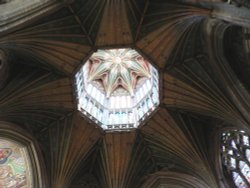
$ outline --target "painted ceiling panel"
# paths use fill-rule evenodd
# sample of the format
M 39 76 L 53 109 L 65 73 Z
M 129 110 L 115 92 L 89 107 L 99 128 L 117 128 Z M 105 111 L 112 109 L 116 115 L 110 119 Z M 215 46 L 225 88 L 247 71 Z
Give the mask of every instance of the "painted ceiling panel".
M 97 81 L 101 79 L 101 85 L 103 85 L 106 93 L 106 96 L 110 97 L 111 94 L 119 87 L 123 87 L 123 89 L 127 91 L 132 97 L 140 79 L 151 78 L 150 68 L 147 61 L 137 52 L 135 50 L 128 48 L 123 49 L 99 50 L 92 55 L 89 60 L 91 63 L 90 68 L 89 81 Z
M 3 187 L 32 187 L 33 185 L 33 178 L 34 176 L 32 171 L 30 157 L 29 159 L 29 154 L 27 148 L 22 145 L 20 145 L 14 141 L 11 141 L 0 137 L 0 186 Z

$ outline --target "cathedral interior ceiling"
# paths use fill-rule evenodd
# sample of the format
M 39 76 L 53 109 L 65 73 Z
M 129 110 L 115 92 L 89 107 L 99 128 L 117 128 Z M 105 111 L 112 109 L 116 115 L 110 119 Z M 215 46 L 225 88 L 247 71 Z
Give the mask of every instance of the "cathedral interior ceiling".
M 180 184 L 184 184 L 191 177 L 195 178 L 186 185 L 193 188 L 196 183 L 205 187 L 219 187 L 218 179 L 210 151 L 213 146 L 212 136 L 218 129 L 233 126 L 240 128 L 249 129 L 249 119 L 245 109 L 249 108 L 249 102 L 244 103 L 243 107 L 239 105 L 239 101 L 243 101 L 233 89 L 233 85 L 222 73 L 219 66 L 215 65 L 214 60 L 221 64 L 223 52 L 213 55 L 221 46 L 213 46 L 212 41 L 213 36 L 206 26 L 211 20 L 211 7 L 197 1 L 131 0 L 97 0 L 47 1 L 10 0 L 0 4 L 0 62 L 9 63 L 8 74 L 2 74 L 0 63 L 0 120 L 15 123 L 33 135 L 38 141 L 45 158 L 46 170 L 49 175 L 50 186 L 54 188 L 87 186 L 87 181 L 92 187 L 121 188 L 141 187 L 150 176 L 155 177 L 158 173 L 166 178 L 168 182 L 176 182 L 181 175 L 187 178 Z M 93 123 L 82 117 L 77 109 L 74 86 L 74 76 L 82 64 L 98 49 L 119 48 L 132 47 L 145 56 L 160 71 L 160 93 L 161 97 L 160 106 L 148 121 L 135 130 L 124 132 L 105 132 Z M 9 59 L 4 59 L 2 53 L 7 55 Z M 217 3 L 220 1 L 210 1 L 207 3 Z M 228 22 L 225 27 L 232 26 Z M 216 40 L 222 40 L 220 35 Z M 248 96 L 248 89 L 245 89 Z

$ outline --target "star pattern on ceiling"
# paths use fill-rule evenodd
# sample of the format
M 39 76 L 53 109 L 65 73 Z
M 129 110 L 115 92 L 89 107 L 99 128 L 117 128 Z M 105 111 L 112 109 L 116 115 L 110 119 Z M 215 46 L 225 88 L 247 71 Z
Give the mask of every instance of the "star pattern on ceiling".
M 223 41 L 227 29 L 234 28 L 233 24 L 245 26 L 250 25 L 249 10 L 245 7 L 235 7 L 234 5 L 220 6 L 221 0 L 206 1 L 181 0 L 177 1 L 165 0 L 147 0 L 143 1 L 125 0 L 68 0 L 62 1 L 52 0 L 41 6 L 39 10 L 35 8 L 23 14 L 19 12 L 0 24 L 0 47 L 11 59 L 2 62 L 3 68 L 11 60 L 12 64 L 10 71 L 0 71 L 0 79 L 5 78 L 0 84 L 0 121 L 14 122 L 13 131 L 18 127 L 31 136 L 39 143 L 36 147 L 40 152 L 38 156 L 41 162 L 42 180 L 44 187 L 58 188 L 65 187 L 78 187 L 91 180 L 96 188 L 151 188 L 152 178 L 158 183 L 165 181 L 168 187 L 190 187 L 219 188 L 226 181 L 223 177 L 220 160 L 215 142 L 219 141 L 217 131 L 234 127 L 249 129 L 249 94 L 235 69 L 230 70 L 229 61 L 234 61 L 239 66 L 243 60 L 241 51 L 237 56 L 237 50 L 243 51 L 243 46 L 234 45 L 230 54 L 235 58 L 225 57 Z M 135 131 L 115 133 L 105 133 L 80 115 L 76 110 L 74 90 L 72 78 L 79 67 L 98 49 L 125 47 L 133 47 L 146 56 L 152 64 L 160 68 L 160 108 Z M 104 90 L 109 89 L 109 96 L 120 87 L 132 94 L 139 77 L 147 78 L 147 69 L 138 61 L 135 68 L 121 72 L 122 58 L 115 58 L 109 64 L 109 69 L 101 64 L 100 57 L 97 57 L 90 71 L 95 72 L 97 67 L 101 74 L 93 77 L 91 82 L 98 82 L 103 85 Z M 238 36 L 233 33 L 224 39 L 231 41 Z M 111 66 L 113 74 L 109 75 Z M 137 71 L 138 66 L 141 71 Z
M 134 91 L 140 79 L 145 78 L 150 78 L 151 76 L 148 62 L 137 52 L 134 50 L 129 48 L 122 49 L 99 50 L 90 57 L 91 66 L 89 73 L 89 81 L 101 81 L 106 93 L 107 98 L 117 89 L 122 87 L 124 89 L 132 96 L 134 95 Z

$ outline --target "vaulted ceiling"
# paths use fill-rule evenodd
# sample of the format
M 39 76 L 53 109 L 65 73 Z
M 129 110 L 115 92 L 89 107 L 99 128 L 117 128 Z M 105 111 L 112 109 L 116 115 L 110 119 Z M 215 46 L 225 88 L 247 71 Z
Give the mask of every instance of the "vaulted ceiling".
M 161 184 L 170 187 L 222 187 L 222 177 L 218 175 L 218 165 L 215 161 L 219 156 L 216 146 L 219 131 L 226 128 L 249 129 L 250 115 L 249 83 L 241 79 L 240 75 L 249 65 L 249 55 L 243 46 L 244 41 L 250 39 L 249 35 L 243 33 L 240 26 L 250 27 L 248 4 L 240 1 L 231 1 L 231 5 L 223 1 L 145 0 L 71 0 L 57 1 L 53 0 L 37 6 L 30 7 L 24 12 L 16 12 L 8 19 L 0 17 L 0 59 L 0 120 L 15 123 L 35 137 L 42 151 L 47 176 L 46 187 L 57 188 L 69 187 L 80 188 L 90 187 L 97 188 L 157 188 Z M 136 130 L 124 132 L 105 132 L 82 116 L 77 110 L 74 81 L 74 75 L 82 64 L 98 49 L 112 48 L 129 47 L 136 49 L 159 69 L 161 80 L 161 103 L 155 114 L 143 125 Z M 232 65 L 238 58 L 246 64 L 245 68 L 240 68 L 236 73 Z M 233 40 L 235 36 L 232 32 L 235 28 L 243 38 Z M 242 11 L 238 17 L 239 23 L 235 27 L 238 11 Z M 225 47 L 232 38 L 231 49 Z M 8 7 L 11 1 L 1 5 Z M 230 21 L 229 14 L 234 18 Z

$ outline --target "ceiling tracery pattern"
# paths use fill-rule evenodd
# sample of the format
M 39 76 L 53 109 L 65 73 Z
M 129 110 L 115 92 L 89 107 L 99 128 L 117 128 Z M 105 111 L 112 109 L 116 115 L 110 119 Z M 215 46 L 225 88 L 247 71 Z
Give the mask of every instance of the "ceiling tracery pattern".
M 0 108 L 1 113 L 0 115 L 2 120 L 21 122 L 25 124 L 26 121 L 29 120 L 31 124 L 36 125 L 37 128 L 41 126 L 41 127 L 46 126 L 57 119 L 65 113 L 73 108 L 73 100 L 71 92 L 71 84 L 68 78 L 58 78 L 49 74 L 45 74 L 38 71 L 33 71 L 32 73 L 30 69 L 25 69 L 26 66 L 22 66 L 23 71 L 21 71 L 13 76 L 6 87 L 1 91 L 0 96 Z M 60 106 L 64 109 L 59 110 Z
M 104 188 L 108 188 L 125 187 L 126 183 L 128 187 L 128 183 L 127 178 L 128 173 L 128 169 L 130 165 L 131 156 L 136 134 L 135 132 L 132 132 L 128 133 L 120 133 L 116 134 L 116 133 L 107 134 L 103 139 L 103 146 L 101 151 L 100 152 L 101 158 L 104 160 L 100 161 L 101 165 L 100 169 L 103 169 L 104 172 L 102 172 L 102 178 L 104 175 L 104 182 L 101 182 L 101 184 Z
M 81 27 L 75 19 L 75 18 L 68 10 L 64 8 L 51 15 L 49 15 L 49 19 L 45 18 L 35 23 L 31 26 L 15 32 L 8 35 L 0 39 L 0 47 L 13 51 L 18 51 L 31 57 L 37 61 L 44 64 L 47 62 L 59 71 L 60 71 L 66 74 L 71 74 L 77 67 L 84 58 L 90 54 L 91 50 L 90 44 L 88 38 L 84 32 L 83 32 Z M 61 15 L 65 15 L 62 18 Z
M 17 16 L 16 20 L 10 20 L 11 28 L 1 28 L 6 32 L 0 32 L 0 48 L 8 51 L 8 55 L 13 62 L 6 85 L 0 91 L 0 120 L 15 122 L 35 137 L 39 141 L 46 163 L 45 168 L 49 178 L 47 187 L 55 188 L 70 187 L 82 188 L 88 185 L 107 188 L 120 188 L 143 187 L 150 174 L 164 173 L 170 186 L 180 185 L 179 176 L 193 177 L 180 182 L 182 186 L 191 187 L 197 185 L 202 185 L 215 188 L 219 187 L 219 181 L 209 151 L 212 141 L 207 138 L 219 127 L 214 122 L 220 121 L 224 127 L 225 122 L 231 126 L 249 128 L 246 106 L 237 104 L 231 97 L 240 98 L 240 94 L 232 89 L 232 84 L 226 80 L 222 70 L 213 64 L 221 64 L 223 57 L 217 45 L 212 44 L 213 33 L 209 33 L 206 29 L 210 16 L 211 6 L 205 6 L 218 1 L 209 1 L 205 4 L 200 1 L 142 0 L 75 0 L 58 1 L 47 5 L 39 15 L 30 12 L 30 20 Z M 160 69 L 162 78 L 161 101 L 161 106 L 155 114 L 135 131 L 119 133 L 105 133 L 94 124 L 89 122 L 77 112 L 75 103 L 72 77 L 83 62 L 87 60 L 93 52 L 97 51 L 98 47 L 119 48 L 135 48 Z M 104 66 L 99 63 L 107 56 L 104 49 L 102 55 L 93 57 L 92 76 L 91 81 L 101 80 L 106 85 L 105 89 L 111 94 L 116 87 L 123 86 L 131 95 L 135 85 L 135 80 L 139 77 L 150 77 L 147 67 L 137 59 L 135 54 L 129 54 L 135 59 L 131 62 L 124 58 L 117 58 L 108 53 L 110 61 Z M 112 77 L 107 78 L 107 72 L 113 72 Z M 90 182 L 82 177 L 93 177 Z M 210 58 L 216 54 L 216 59 Z M 130 53 L 123 50 L 121 53 Z M 210 38 L 205 40 L 207 34 Z M 217 40 L 222 39 L 213 37 Z
M 161 68 L 163 68 L 167 65 L 170 55 L 173 51 L 174 47 L 180 42 L 181 44 L 185 45 L 182 36 L 186 36 L 193 31 L 195 25 L 200 24 L 202 20 L 208 17 L 209 11 L 205 9 L 199 9 L 199 8 L 182 5 L 177 4 L 153 2 L 151 0 L 147 10 L 142 23 L 139 32 L 138 36 L 140 36 L 136 44 L 139 49 L 146 54 L 150 54 L 150 56 L 155 63 Z
M 149 66 L 147 61 L 134 50 L 130 49 L 113 49 L 111 50 L 100 50 L 92 55 L 90 59 L 91 64 L 89 77 L 89 81 L 101 80 L 106 92 L 106 96 L 109 97 L 118 87 L 122 87 L 132 96 L 134 95 L 134 91 L 140 79 L 147 78 L 151 77 Z
M 95 44 L 96 46 L 119 45 L 123 45 L 132 44 L 133 40 L 126 10 L 126 1 L 121 1 L 111 0 L 106 3 L 104 8 L 98 33 Z M 110 32 L 111 29 L 114 32 Z M 113 16 L 110 15 L 113 14 Z
M 183 64 L 181 68 L 173 69 L 171 74 L 164 74 L 164 84 L 163 89 L 166 91 L 164 96 L 163 101 L 167 106 L 177 108 L 184 109 L 198 113 L 207 114 L 214 117 L 222 119 L 230 123 L 234 122 L 235 123 L 245 126 L 248 124 L 243 115 L 239 113 L 237 108 L 234 103 L 232 103 L 220 88 L 220 82 L 216 76 L 212 77 L 210 75 L 214 74 L 203 68 L 203 64 L 207 62 L 203 58 L 191 60 Z
M 208 160 L 205 158 L 206 154 L 199 149 L 198 143 L 196 143 L 192 140 L 186 136 L 192 133 L 186 129 L 188 125 L 182 118 L 179 117 L 181 124 L 176 122 L 169 112 L 164 109 L 160 109 L 158 113 L 148 122 L 147 126 L 143 127 L 142 131 L 145 136 L 146 141 L 151 144 L 149 146 L 153 152 L 153 156 L 155 156 L 157 164 L 164 170 L 183 171 L 183 170 L 190 174 L 194 175 L 212 187 L 218 187 L 214 176 Z M 188 134 L 185 134 L 185 130 L 189 132 Z
M 93 147 L 101 137 L 101 133 L 98 131 L 96 131 L 96 128 L 87 122 L 83 121 L 79 114 L 70 114 L 65 117 L 51 125 L 48 131 L 49 136 L 48 138 L 50 141 L 49 149 L 50 157 L 49 155 L 47 161 L 51 166 L 50 170 L 51 178 L 51 187 L 59 188 L 64 187 L 68 187 L 72 181 L 72 177 L 76 172 L 78 170 L 82 160 L 86 158 L 93 148 Z M 58 145 L 58 147 L 54 148 L 55 145 Z

